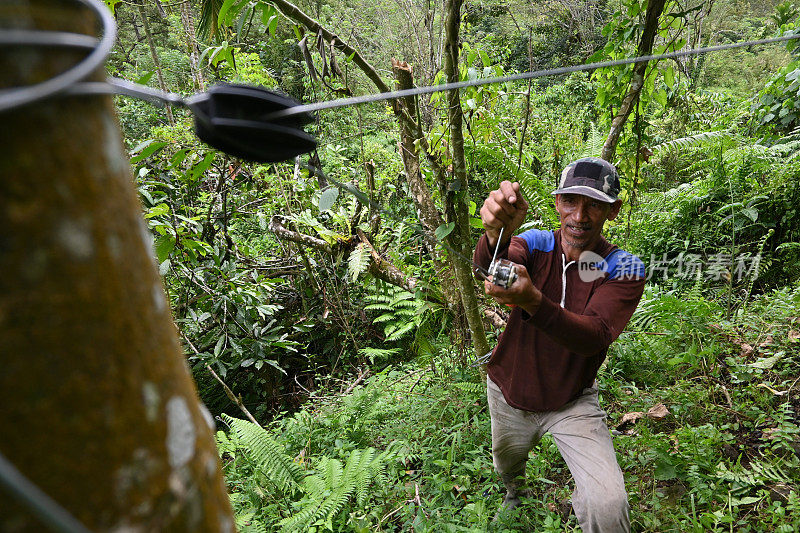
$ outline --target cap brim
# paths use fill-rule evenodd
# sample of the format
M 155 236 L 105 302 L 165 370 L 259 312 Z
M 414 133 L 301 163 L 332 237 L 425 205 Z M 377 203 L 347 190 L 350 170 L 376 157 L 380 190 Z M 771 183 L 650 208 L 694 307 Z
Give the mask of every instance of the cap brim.
M 552 195 L 565 194 L 577 194 L 587 196 L 608 203 L 613 203 L 618 200 L 598 190 L 588 186 L 576 186 L 578 185 L 569 187 L 557 189 L 551 193 Z

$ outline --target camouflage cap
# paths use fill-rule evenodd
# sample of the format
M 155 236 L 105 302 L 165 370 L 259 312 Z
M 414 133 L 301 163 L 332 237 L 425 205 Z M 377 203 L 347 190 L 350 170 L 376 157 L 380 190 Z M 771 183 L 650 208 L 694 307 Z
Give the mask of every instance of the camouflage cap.
M 553 195 L 562 194 L 581 194 L 605 202 L 612 203 L 616 201 L 620 190 L 620 182 L 616 168 L 610 163 L 600 158 L 594 157 L 589 157 L 577 160 L 569 164 L 562 172 L 558 189 L 552 192 Z

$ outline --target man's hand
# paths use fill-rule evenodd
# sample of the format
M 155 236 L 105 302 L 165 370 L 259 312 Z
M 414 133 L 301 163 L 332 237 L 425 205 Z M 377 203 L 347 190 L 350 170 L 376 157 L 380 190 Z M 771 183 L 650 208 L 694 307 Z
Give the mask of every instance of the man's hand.
M 499 188 L 491 192 L 485 201 L 480 211 L 482 222 L 489 240 L 489 245 L 492 249 L 496 244 L 501 228 L 504 228 L 503 237 L 503 243 L 507 242 L 523 223 L 529 207 L 528 203 L 522 196 L 519 182 L 502 181 Z
M 517 275 L 517 280 L 508 289 L 504 289 L 488 280 L 484 281 L 485 293 L 495 299 L 498 303 L 511 306 L 517 306 L 523 309 L 527 312 L 532 315 L 538 310 L 542 297 L 541 291 L 534 286 L 525 267 L 519 264 L 515 264 Z

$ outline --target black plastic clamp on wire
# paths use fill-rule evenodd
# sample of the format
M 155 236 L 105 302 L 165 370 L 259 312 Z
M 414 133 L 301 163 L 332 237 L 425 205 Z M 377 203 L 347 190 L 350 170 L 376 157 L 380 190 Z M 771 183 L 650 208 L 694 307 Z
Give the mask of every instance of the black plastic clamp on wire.
M 35 85 L 0 89 L 0 113 L 59 97 L 114 94 L 136 97 L 160 105 L 172 105 L 186 108 L 194 115 L 196 133 L 202 141 L 230 155 L 257 162 L 274 162 L 283 161 L 315 149 L 318 142 L 302 128 L 315 120 L 311 113 L 301 112 L 282 117 L 270 118 L 290 108 L 300 105 L 298 101 L 270 90 L 245 85 L 221 84 L 212 87 L 207 91 L 185 98 L 180 95 L 156 90 L 116 78 L 110 78 L 103 82 L 86 81 L 88 77 L 102 67 L 114 43 L 116 35 L 116 24 L 109 10 L 98 0 L 71 0 L 89 8 L 95 13 L 102 26 L 102 36 L 99 40 L 91 36 L 73 33 L 32 30 L 0 30 L 0 47 L 38 47 L 84 49 L 89 52 L 85 58 L 67 71 Z

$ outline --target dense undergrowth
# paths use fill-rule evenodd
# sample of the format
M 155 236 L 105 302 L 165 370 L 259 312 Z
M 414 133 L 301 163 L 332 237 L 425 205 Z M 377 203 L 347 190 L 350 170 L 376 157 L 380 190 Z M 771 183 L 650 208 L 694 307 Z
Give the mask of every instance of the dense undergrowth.
M 800 406 L 796 368 L 800 361 L 800 325 L 795 316 L 800 299 L 800 288 L 786 288 L 758 297 L 746 312 L 727 320 L 723 309 L 690 292 L 649 289 L 629 328 L 616 343 L 598 379 L 601 395 L 630 498 L 632 527 L 636 531 L 796 531 L 800 524 L 800 500 L 796 487 L 800 469 L 797 419 Z M 489 524 L 502 499 L 502 486 L 491 462 L 489 419 L 481 373 L 474 367 L 464 367 L 458 358 L 444 356 L 433 365 L 390 366 L 361 383 L 350 394 L 321 389 L 301 410 L 275 419 L 264 431 L 241 419 L 223 419 L 230 429 L 217 435 L 241 531 L 305 530 L 364 531 L 485 531 L 490 527 L 516 531 L 564 531 L 578 528 L 567 503 L 572 487 L 569 472 L 550 438 L 546 436 L 530 457 L 526 472 L 532 496 L 518 509 Z M 631 423 L 622 421 L 626 413 L 640 413 Z M 653 410 L 660 403 L 668 409 L 665 417 Z

